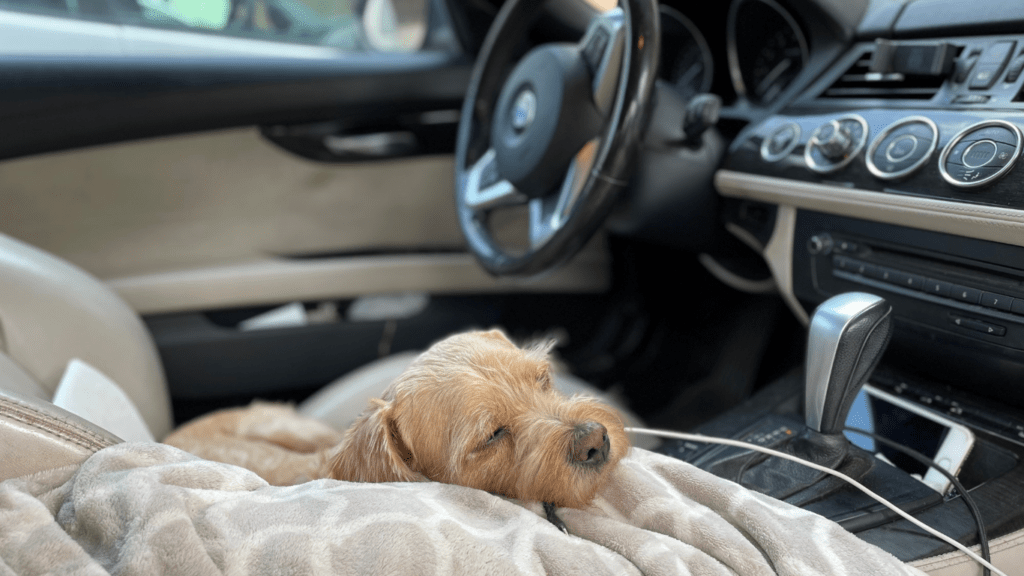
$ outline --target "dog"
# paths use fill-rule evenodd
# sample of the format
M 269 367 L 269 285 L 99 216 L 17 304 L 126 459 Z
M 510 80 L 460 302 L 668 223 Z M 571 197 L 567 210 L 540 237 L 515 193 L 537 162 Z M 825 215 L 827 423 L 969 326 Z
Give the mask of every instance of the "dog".
M 408 482 L 435 481 L 475 488 L 519 500 L 543 502 L 549 518 L 564 530 L 553 513 L 553 507 L 583 508 L 591 502 L 629 446 L 622 419 L 614 409 L 593 398 L 564 396 L 553 387 L 549 353 L 551 344 L 519 348 L 500 329 L 456 334 L 436 343 L 423 353 L 370 405 L 343 435 L 322 423 L 298 415 L 290 406 L 257 402 L 245 408 L 223 410 L 195 420 L 171 434 L 164 442 L 206 459 L 236 464 L 254 471 L 273 485 L 289 485 L 322 477 L 357 482 Z

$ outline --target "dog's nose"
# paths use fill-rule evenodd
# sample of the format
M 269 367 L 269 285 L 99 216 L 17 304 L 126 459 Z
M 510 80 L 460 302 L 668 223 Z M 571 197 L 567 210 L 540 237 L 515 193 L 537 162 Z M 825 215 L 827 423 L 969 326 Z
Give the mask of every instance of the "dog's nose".
M 570 461 L 574 464 L 590 466 L 601 466 L 606 462 L 610 448 L 606 427 L 597 422 L 589 421 L 575 426 L 570 451 Z

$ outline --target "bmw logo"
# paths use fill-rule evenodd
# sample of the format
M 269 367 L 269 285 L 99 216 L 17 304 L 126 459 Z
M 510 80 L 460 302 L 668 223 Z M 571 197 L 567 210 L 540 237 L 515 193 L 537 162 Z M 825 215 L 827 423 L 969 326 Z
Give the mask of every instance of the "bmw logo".
M 522 132 L 532 123 L 536 115 L 537 101 L 535 93 L 529 88 L 524 88 L 517 97 L 511 112 L 511 125 L 518 131 Z

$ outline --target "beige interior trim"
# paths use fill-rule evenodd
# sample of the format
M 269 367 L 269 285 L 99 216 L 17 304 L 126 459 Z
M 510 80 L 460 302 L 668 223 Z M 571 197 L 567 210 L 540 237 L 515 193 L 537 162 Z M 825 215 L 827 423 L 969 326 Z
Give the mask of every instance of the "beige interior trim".
M 119 143 L 0 161 L 3 204 L 0 213 L 0 231 L 73 263 L 102 279 L 244 263 L 278 256 L 415 249 L 457 249 L 465 244 L 454 207 L 454 171 L 452 157 L 445 155 L 360 163 L 323 163 L 310 161 L 286 152 L 264 138 L 256 128 L 241 128 Z
M 715 184 L 720 194 L 727 197 L 744 198 L 858 218 L 1016 245 L 1024 246 L 1024 211 L 1012 209 L 869 191 L 828 184 L 810 183 L 725 170 L 716 172 Z
M 158 439 L 171 429 L 171 408 L 162 366 L 150 334 L 136 313 L 105 285 L 92 276 L 67 262 L 0 233 L 0 327 L 5 355 L 51 397 L 59 384 L 70 360 L 77 358 L 86 362 L 117 383 L 136 405 L 150 430 Z M 19 385 L 15 388 L 24 392 L 26 387 Z
M 796 210 L 793 206 L 779 205 L 777 211 L 774 231 L 763 252 L 764 257 L 772 273 L 779 292 L 787 304 L 799 320 L 806 326 L 809 322 L 809 316 L 796 299 L 793 289 L 792 278 L 793 241 L 796 217 Z
M 955 551 L 949 553 L 911 562 L 910 565 L 915 567 L 932 576 L 981 576 L 982 570 L 980 565 L 960 551 Z M 1011 575 L 1024 573 L 1024 529 L 992 540 L 990 544 L 992 563 L 998 568 Z M 969 549 L 980 554 L 980 547 L 976 545 Z
M 0 352 L 0 390 L 11 392 L 26 396 L 48 401 L 54 395 L 44 389 L 13 360 L 6 353 Z
M 0 447 L 0 481 L 23 476 L 50 469 L 78 464 L 97 451 L 122 441 L 108 431 L 38 398 L 24 396 L 0 388 Z
M 250 305 L 273 304 L 291 301 L 357 297 L 362 295 L 411 291 L 423 291 L 434 294 L 475 293 L 520 291 L 525 292 L 603 292 L 609 287 L 609 260 L 603 251 L 584 250 L 563 268 L 539 278 L 525 279 L 499 279 L 489 276 L 469 254 L 427 254 L 298 260 L 270 259 L 235 265 L 120 277 L 108 280 L 108 284 L 140 314 L 203 310 Z

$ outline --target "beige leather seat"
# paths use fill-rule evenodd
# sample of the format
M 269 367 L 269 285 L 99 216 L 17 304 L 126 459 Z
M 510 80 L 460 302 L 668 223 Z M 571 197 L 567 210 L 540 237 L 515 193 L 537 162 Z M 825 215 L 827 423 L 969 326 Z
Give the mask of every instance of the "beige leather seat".
M 140 318 L 123 300 L 97 279 L 71 264 L 0 233 L 0 445 L 6 448 L 0 455 L 0 480 L 60 466 L 78 463 L 97 450 L 121 440 L 117 436 L 49 403 L 70 360 L 81 359 L 117 383 L 137 406 L 148 429 L 159 440 L 171 430 L 172 420 L 168 393 L 160 361 L 151 338 Z M 386 386 L 412 361 L 416 353 L 406 353 L 384 358 L 335 381 L 298 408 L 302 412 L 344 430 L 366 406 L 369 399 L 380 396 Z M 560 374 L 555 383 L 566 392 L 598 395 L 597 390 L 580 380 Z M 635 416 L 629 415 L 631 425 L 641 424 Z
M 167 389 L 160 361 L 146 328 L 130 307 L 99 281 L 73 265 L 9 237 L 0 234 L 0 448 L 0 480 L 81 461 L 97 450 L 121 440 L 114 435 L 49 403 L 69 361 L 78 357 L 120 384 L 138 408 L 145 423 L 158 439 L 170 431 L 172 420 Z
M 121 441 L 116 435 L 49 403 L 69 360 L 79 357 L 118 383 L 140 410 L 146 424 L 157 439 L 169 433 L 172 421 L 166 384 L 152 340 L 138 316 L 120 298 L 100 282 L 69 263 L 0 234 L 0 481 L 52 468 L 79 464 L 94 452 Z M 376 396 L 416 355 L 404 354 L 382 359 L 336 381 L 299 407 L 300 411 L 343 428 L 362 410 L 367 398 Z M 1014 575 L 1024 566 L 1024 530 L 993 540 L 992 551 L 995 564 Z M 924 571 L 937 576 L 981 575 L 979 567 L 958 552 L 913 562 Z M 562 374 L 555 383 L 568 393 L 594 393 L 589 384 Z

